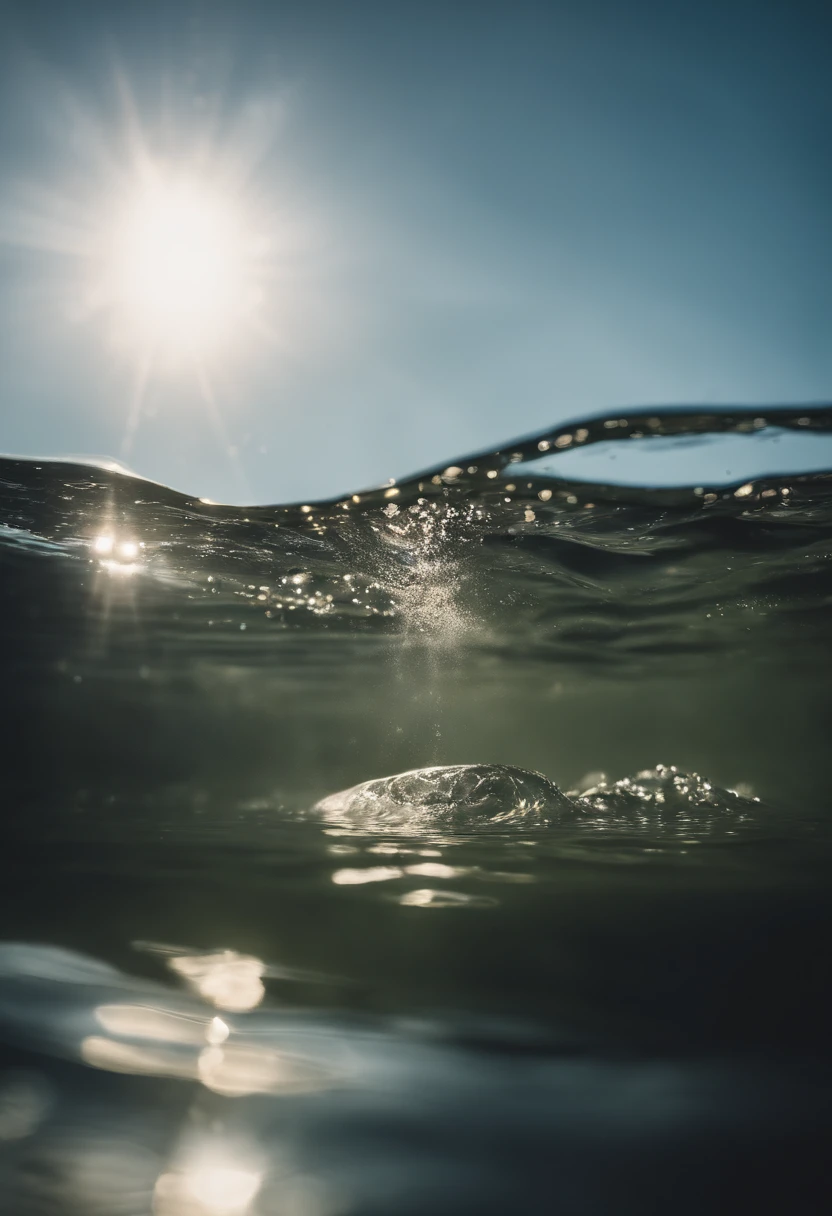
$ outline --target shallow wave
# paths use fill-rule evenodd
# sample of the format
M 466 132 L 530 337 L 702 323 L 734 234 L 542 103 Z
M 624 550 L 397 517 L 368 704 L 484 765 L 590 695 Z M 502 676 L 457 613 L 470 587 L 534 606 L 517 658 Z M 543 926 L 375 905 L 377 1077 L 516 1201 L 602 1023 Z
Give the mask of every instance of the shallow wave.
M 559 458 L 610 442 L 622 450 L 713 435 L 717 449 L 727 435 L 750 446 L 767 434 L 825 437 L 832 429 L 832 410 L 813 408 L 800 410 L 635 412 L 564 426 L 390 485 L 327 502 L 271 507 L 232 507 L 209 503 L 111 469 L 58 462 L 0 460 L 0 558 L 22 592 L 6 604 L 11 631 L 73 634 L 99 621 L 125 656 L 136 650 L 135 618 L 151 624 L 184 650 L 254 662 L 282 638 L 288 643 L 284 658 L 298 653 L 304 637 L 360 641 L 396 635 L 425 647 L 589 664 L 628 673 L 672 659 L 680 663 L 740 646 L 762 657 L 772 653 L 781 624 L 788 627 L 795 649 L 808 663 L 819 642 L 828 643 L 832 569 L 827 559 L 832 521 L 832 473 L 764 474 L 739 483 L 657 488 L 592 483 L 557 476 Z M 47 569 L 61 564 L 59 598 L 41 587 Z

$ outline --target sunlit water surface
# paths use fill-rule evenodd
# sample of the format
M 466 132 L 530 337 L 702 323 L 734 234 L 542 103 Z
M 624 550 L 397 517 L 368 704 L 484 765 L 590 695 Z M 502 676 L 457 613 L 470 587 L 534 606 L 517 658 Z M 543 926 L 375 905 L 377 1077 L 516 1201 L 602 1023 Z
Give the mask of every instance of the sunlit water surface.
M 0 461 L 4 805 L 0 945 L 0 1211 L 15 1216 L 405 1215 L 409 1213 L 822 1211 L 830 1121 L 828 1076 L 830 873 L 828 726 L 832 491 L 827 410 L 644 413 L 586 421 L 330 503 L 247 509 L 209 504 L 112 469 L 47 461 Z M 695 486 L 647 476 L 647 456 L 699 439 Z

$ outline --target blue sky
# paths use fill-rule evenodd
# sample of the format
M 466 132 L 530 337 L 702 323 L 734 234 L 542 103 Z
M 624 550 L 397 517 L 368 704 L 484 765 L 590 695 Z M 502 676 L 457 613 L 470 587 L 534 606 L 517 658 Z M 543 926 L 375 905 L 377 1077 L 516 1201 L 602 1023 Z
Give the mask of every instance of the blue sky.
M 633 405 L 824 400 L 832 382 L 832 174 L 830 168 L 829 20 L 822 5 L 586 3 L 280 3 L 50 4 L 6 5 L 0 31 L 0 450 L 19 455 L 114 455 L 145 475 L 216 500 L 287 501 L 326 496 L 403 474 L 583 414 Z M 91 231 L 130 175 L 130 121 L 151 155 L 169 167 L 192 160 L 197 147 L 208 167 L 233 163 L 251 227 L 268 236 L 260 330 L 208 359 L 211 403 L 190 366 L 153 368 L 135 416 L 136 361 L 116 342 L 108 317 L 85 307 L 93 270 L 74 236 Z

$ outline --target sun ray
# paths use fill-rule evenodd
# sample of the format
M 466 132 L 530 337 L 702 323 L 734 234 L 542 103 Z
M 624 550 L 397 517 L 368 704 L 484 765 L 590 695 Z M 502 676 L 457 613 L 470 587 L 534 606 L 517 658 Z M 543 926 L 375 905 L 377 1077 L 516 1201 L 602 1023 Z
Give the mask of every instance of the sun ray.
M 132 446 L 141 416 L 148 384 L 151 377 L 153 364 L 153 351 L 149 348 L 138 362 L 126 425 L 121 447 L 121 456 L 126 459 L 132 451 Z
M 247 478 L 239 457 L 238 449 L 230 443 L 226 428 L 216 398 L 211 380 L 204 362 L 197 359 L 194 366 L 202 400 L 218 441 L 230 462 L 244 499 L 248 500 L 251 496 Z

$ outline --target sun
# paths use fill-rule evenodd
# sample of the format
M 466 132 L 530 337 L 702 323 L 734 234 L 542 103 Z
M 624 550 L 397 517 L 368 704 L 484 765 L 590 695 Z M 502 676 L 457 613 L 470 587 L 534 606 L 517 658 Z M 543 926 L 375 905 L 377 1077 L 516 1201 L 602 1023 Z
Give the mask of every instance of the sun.
M 128 462 L 144 418 L 172 405 L 199 406 L 219 448 L 236 468 L 239 456 L 225 425 L 228 400 L 248 368 L 263 368 L 264 357 L 290 352 L 298 336 L 295 301 L 310 296 L 303 276 L 311 255 L 318 259 L 321 248 L 318 221 L 296 203 L 291 183 L 278 192 L 274 175 L 276 143 L 283 129 L 285 100 L 269 92 L 240 97 L 233 106 L 221 98 L 196 117 L 189 97 L 164 88 L 172 100 L 162 122 L 144 116 L 128 79 L 113 69 L 112 114 L 103 114 L 69 90 L 53 98 L 65 111 L 65 144 L 74 151 L 70 165 L 56 155 L 54 175 L 40 180 L 21 177 L 0 188 L 0 244 L 36 253 L 32 275 L 44 273 L 43 294 L 53 320 L 78 326 L 106 353 L 106 366 L 116 370 L 121 384 L 113 407 L 125 415 L 119 458 Z
M 244 214 L 221 190 L 195 178 L 157 172 L 134 191 L 117 212 L 112 227 L 108 262 L 105 277 L 105 293 L 121 339 L 157 357 L 201 359 L 229 345 L 258 305 L 259 297 L 250 235 Z

